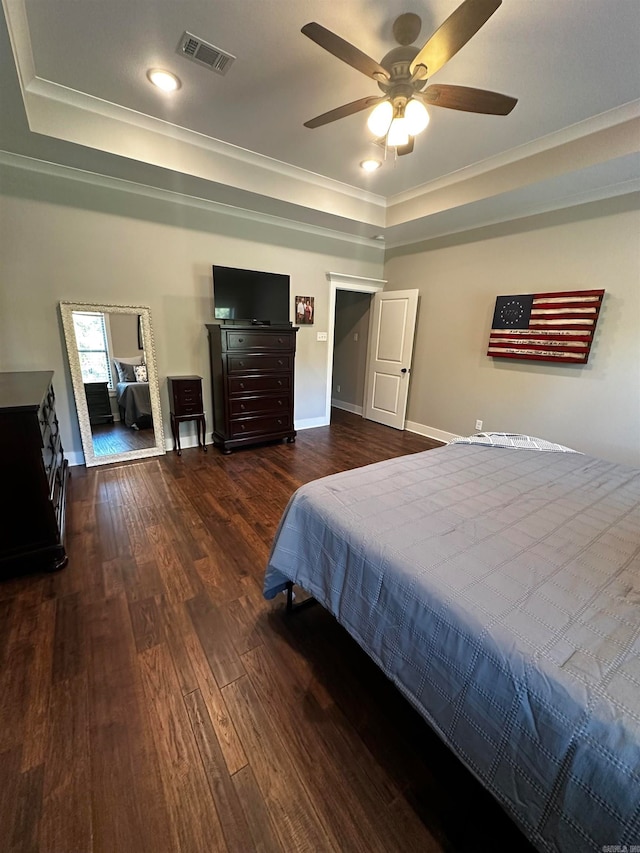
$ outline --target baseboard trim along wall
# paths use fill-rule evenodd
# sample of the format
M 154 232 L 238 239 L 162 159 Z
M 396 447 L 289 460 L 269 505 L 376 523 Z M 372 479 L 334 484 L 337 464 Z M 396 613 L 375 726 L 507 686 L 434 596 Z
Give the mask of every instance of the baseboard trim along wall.
M 406 430 L 438 441 L 447 442 L 460 437 L 459 435 L 421 424 L 417 423 L 417 422 L 405 421 L 405 428 Z
M 336 399 L 332 398 L 331 402 L 331 406 L 348 412 L 362 416 L 363 414 L 363 406 L 360 406 Z

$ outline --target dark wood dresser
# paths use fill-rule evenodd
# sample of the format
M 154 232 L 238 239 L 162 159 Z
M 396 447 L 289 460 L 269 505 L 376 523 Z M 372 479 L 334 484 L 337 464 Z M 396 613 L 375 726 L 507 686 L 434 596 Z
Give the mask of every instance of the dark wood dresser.
M 111 407 L 108 386 L 108 382 L 92 382 L 90 383 L 84 383 L 85 394 L 87 402 L 90 424 L 114 424 L 114 417 Z
M 51 371 L 0 373 L 0 445 L 3 449 L 0 461 L 0 473 L 6 498 L 0 541 L 0 576 L 24 570 L 58 570 L 68 563 L 64 544 L 66 492 L 69 470 L 60 439 Z
M 170 405 L 170 419 L 175 451 L 181 456 L 180 435 L 180 422 L 196 420 L 198 446 L 202 446 L 206 453 L 206 426 L 203 406 L 202 383 L 202 377 L 195 375 L 188 375 L 184 376 L 167 376 Z
M 294 372 L 297 328 L 262 327 L 207 324 L 209 336 L 214 420 L 213 442 L 226 454 L 235 448 L 275 440 L 295 441 L 294 416 Z

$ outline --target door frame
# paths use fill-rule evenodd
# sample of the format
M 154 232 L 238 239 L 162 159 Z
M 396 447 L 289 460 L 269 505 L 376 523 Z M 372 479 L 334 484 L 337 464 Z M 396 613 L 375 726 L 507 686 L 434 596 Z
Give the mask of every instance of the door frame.
M 330 424 L 333 380 L 333 366 L 335 335 L 335 323 L 336 291 L 341 290 L 373 294 L 384 290 L 387 280 L 376 279 L 333 272 L 327 272 L 327 278 L 329 282 L 328 346 L 327 359 L 327 378 L 325 412 L 325 425 Z

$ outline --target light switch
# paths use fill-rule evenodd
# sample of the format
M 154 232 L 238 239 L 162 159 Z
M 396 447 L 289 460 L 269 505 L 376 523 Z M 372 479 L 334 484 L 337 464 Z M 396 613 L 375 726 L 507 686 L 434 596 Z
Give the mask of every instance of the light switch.
M 359 336 L 357 332 L 355 332 L 353 336 L 353 339 L 356 343 L 358 340 Z
M 328 339 L 328 333 L 326 332 L 317 332 L 317 341 L 325 341 L 325 343 Z

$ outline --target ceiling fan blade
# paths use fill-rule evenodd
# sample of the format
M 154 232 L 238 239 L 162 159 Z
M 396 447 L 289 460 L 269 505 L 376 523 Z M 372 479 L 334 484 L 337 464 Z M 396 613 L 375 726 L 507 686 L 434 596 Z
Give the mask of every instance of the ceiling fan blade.
M 417 96 L 427 104 L 458 110 L 491 115 L 508 115 L 517 103 L 517 99 L 506 95 L 486 90 L 454 85 L 432 84 Z
M 414 148 L 414 137 L 410 136 L 407 144 L 401 146 L 397 146 L 396 151 L 398 156 L 406 155 L 412 152 Z
M 429 39 L 412 62 L 410 69 L 415 79 L 422 79 L 432 76 L 467 43 L 497 9 L 501 4 L 502 0 L 465 0 L 449 17 Z M 419 66 L 427 70 L 422 71 Z
M 353 114 L 373 106 L 386 98 L 383 96 L 369 96 L 341 106 L 316 117 L 304 123 L 305 127 L 313 129 Z
M 316 22 L 311 22 L 302 27 L 301 32 L 327 51 L 362 73 L 375 80 L 388 80 L 390 75 L 380 64 L 351 44 Z

